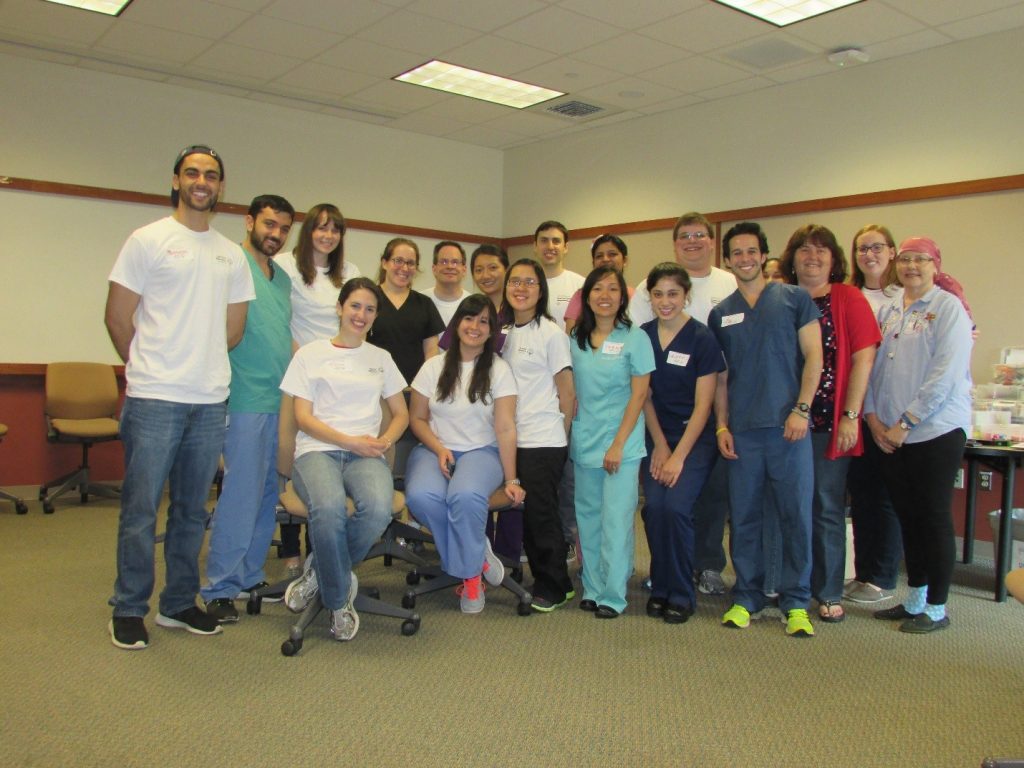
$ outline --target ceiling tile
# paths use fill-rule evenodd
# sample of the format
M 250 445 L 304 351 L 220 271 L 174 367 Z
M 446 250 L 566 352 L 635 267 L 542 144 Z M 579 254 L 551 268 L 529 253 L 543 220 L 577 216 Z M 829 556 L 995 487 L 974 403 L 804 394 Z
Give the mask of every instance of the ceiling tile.
M 451 139 L 476 145 L 497 148 L 504 148 L 520 142 L 524 139 L 522 135 L 503 130 L 493 126 L 475 125 L 454 132 L 447 137 Z
M 770 35 L 750 41 L 746 41 L 734 47 L 717 51 L 713 55 L 722 60 L 748 68 L 756 73 L 794 64 L 820 54 L 820 48 L 803 41 L 791 41 L 779 35 Z
M 400 49 L 405 49 L 423 54 L 427 59 L 437 57 L 442 52 L 462 45 L 479 36 L 479 33 L 462 26 L 401 10 L 394 13 L 382 21 L 368 27 L 357 34 L 359 38 Z
M 777 83 L 794 82 L 800 80 L 821 75 L 833 74 L 842 71 L 827 60 L 827 56 L 823 53 L 821 56 L 802 63 L 772 71 L 763 76 Z
M 614 38 L 573 53 L 574 59 L 615 69 L 625 74 L 634 74 L 666 64 L 693 54 L 676 46 L 631 32 L 626 32 Z
M 473 0 L 469 2 L 462 0 L 416 0 L 407 6 L 408 10 L 438 19 L 457 22 L 461 25 L 472 29 L 489 32 L 546 7 L 546 4 L 537 0 L 519 0 L 512 2 L 505 0 Z
M 0 35 L 9 30 L 42 37 L 88 44 L 93 43 L 116 24 L 117 19 L 88 11 L 55 5 L 37 0 L 7 0 L 0 4 Z
M 167 78 L 166 82 L 169 84 L 177 85 L 189 88 L 238 97 L 248 97 L 250 93 L 250 89 L 189 77 L 172 75 Z
M 567 54 L 615 36 L 620 30 L 591 18 L 557 7 L 551 7 L 496 30 L 495 34 L 505 38 L 558 53 Z
M 952 38 L 934 30 L 928 29 L 909 35 L 886 41 L 866 47 L 866 51 L 870 56 L 872 61 L 910 54 L 922 50 L 943 45 L 951 42 Z
M 349 95 L 364 89 L 378 81 L 375 77 L 361 73 L 356 73 L 313 62 L 306 62 L 299 65 L 280 78 L 270 83 L 269 86 L 287 89 L 292 87 L 301 89 L 308 95 L 319 94 L 325 100 L 335 97 Z
M 126 19 L 122 19 L 94 45 L 95 50 L 141 55 L 156 62 L 172 62 L 178 64 L 184 64 L 217 44 L 214 40 L 170 30 L 134 23 Z
M 248 12 L 200 0 L 176 0 L 172 2 L 143 2 L 136 0 L 126 8 L 119 19 L 214 39 L 218 39 L 236 28 L 250 16 Z
M 704 99 L 696 95 L 688 94 L 640 108 L 640 111 L 645 114 L 654 114 L 683 108 L 704 102 Z
M 590 17 L 626 30 L 634 29 L 654 23 L 694 8 L 700 7 L 707 0 L 645 0 L 639 3 L 631 3 L 620 0 L 562 0 L 557 4 L 564 8 Z
M 187 70 L 192 70 L 206 77 L 222 72 L 236 80 L 241 79 L 248 83 L 263 83 L 273 81 L 302 62 L 297 59 L 283 56 L 269 52 L 224 42 L 216 44 L 189 63 Z
M 1013 7 L 941 26 L 940 31 L 956 39 L 965 39 L 1003 31 L 1024 25 L 1024 5 L 1020 4 Z
M 351 36 L 339 44 L 321 53 L 316 60 L 324 64 L 380 77 L 389 78 L 422 64 L 424 60 L 423 55 L 380 45 L 376 43 Z
M 448 117 L 469 124 L 482 123 L 502 118 L 508 114 L 512 108 L 505 106 L 466 97 L 459 97 L 440 102 L 420 110 L 415 114 L 426 114 L 439 117 Z
M 775 82 L 764 77 L 753 77 L 745 80 L 738 81 L 698 92 L 697 95 L 709 101 L 733 96 L 775 86 Z
M 517 72 L 516 78 L 535 85 L 570 93 L 616 80 L 621 78 L 621 73 L 569 58 L 559 58 L 528 70 Z
M 455 97 L 438 91 L 415 85 L 388 80 L 377 83 L 352 95 L 345 100 L 346 104 L 368 107 L 372 109 L 380 108 L 399 114 L 405 114 Z
M 223 38 L 227 42 L 299 59 L 309 59 L 342 41 L 343 37 L 334 33 L 296 24 L 277 18 L 262 15 L 252 17 Z
M 275 0 L 263 11 L 263 15 L 286 20 L 298 24 L 341 35 L 350 35 L 379 21 L 393 12 L 394 8 L 369 0 L 344 0 L 343 5 L 335 0 Z
M 573 95 L 584 101 L 590 99 L 621 109 L 639 110 L 646 106 L 681 96 L 680 89 L 668 87 L 644 79 L 634 78 L 625 78 L 581 91 Z
M 554 53 L 492 35 L 486 35 L 473 40 L 466 44 L 450 50 L 445 53 L 446 60 L 452 63 L 490 73 L 512 78 L 522 71 L 539 65 L 554 58 Z
M 393 128 L 437 136 L 446 136 L 462 128 L 470 127 L 468 123 L 446 118 L 417 112 L 397 118 L 388 125 Z
M 56 63 L 70 66 L 78 63 L 80 59 L 78 55 L 67 53 L 50 51 L 31 45 L 26 45 L 16 42 L 6 42 L 0 41 L 0 53 Z
M 774 29 L 770 25 L 716 3 L 704 3 L 699 7 L 658 23 L 638 30 L 642 34 L 699 53 L 712 51 L 763 35 Z
M 321 113 L 337 117 L 380 125 L 389 124 L 394 118 L 390 115 L 383 115 L 364 111 L 360 111 L 338 107 L 325 107 L 320 110 Z
M 692 57 L 687 59 L 643 72 L 642 78 L 675 89 L 679 92 L 688 93 L 698 92 L 747 78 L 750 74 L 745 70 L 704 57 Z
M 264 9 L 271 4 L 272 0 L 208 0 L 212 5 L 224 6 L 251 12 L 258 12 Z
M 138 67 L 124 64 L 120 64 L 86 58 L 81 58 L 77 66 L 87 69 L 118 75 L 161 82 L 166 82 L 171 75 L 163 72 L 142 69 Z
M 853 46 L 861 47 L 919 31 L 924 27 L 919 21 L 879 3 L 868 2 L 849 6 L 787 27 L 787 32 L 793 36 L 813 43 L 827 50 Z
M 522 111 L 511 112 L 498 120 L 483 124 L 527 136 L 541 136 L 558 130 L 567 124 L 563 119 L 534 112 Z
M 920 0 L 885 0 L 885 5 L 931 26 L 937 26 L 973 17 L 1006 7 L 1020 4 L 1020 0 L 966 0 L 928 0 L 924 3 Z

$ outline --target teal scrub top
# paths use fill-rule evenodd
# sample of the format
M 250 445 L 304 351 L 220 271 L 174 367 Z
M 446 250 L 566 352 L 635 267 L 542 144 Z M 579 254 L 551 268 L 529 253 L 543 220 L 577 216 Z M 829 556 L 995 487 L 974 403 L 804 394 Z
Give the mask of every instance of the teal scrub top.
M 628 328 L 618 324 L 599 349 L 581 349 L 574 337 L 570 343 L 575 386 L 578 403 L 576 415 L 572 422 L 571 455 L 573 462 L 585 468 L 601 468 L 604 457 L 620 426 L 631 392 L 632 377 L 651 373 L 656 368 L 653 350 L 648 335 L 636 326 Z M 645 426 L 642 411 L 624 446 L 622 462 L 637 461 L 647 455 L 644 440 Z

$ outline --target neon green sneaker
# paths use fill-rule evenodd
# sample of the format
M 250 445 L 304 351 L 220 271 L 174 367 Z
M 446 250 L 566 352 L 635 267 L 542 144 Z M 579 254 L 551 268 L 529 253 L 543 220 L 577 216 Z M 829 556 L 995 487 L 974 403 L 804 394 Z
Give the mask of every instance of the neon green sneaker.
M 806 609 L 790 609 L 787 614 L 787 618 L 784 623 L 786 624 L 786 634 L 793 637 L 810 637 L 814 636 L 814 630 L 807 613 Z
M 741 605 L 735 604 L 723 615 L 722 622 L 723 625 L 730 628 L 745 629 L 750 626 L 751 617 L 749 611 Z

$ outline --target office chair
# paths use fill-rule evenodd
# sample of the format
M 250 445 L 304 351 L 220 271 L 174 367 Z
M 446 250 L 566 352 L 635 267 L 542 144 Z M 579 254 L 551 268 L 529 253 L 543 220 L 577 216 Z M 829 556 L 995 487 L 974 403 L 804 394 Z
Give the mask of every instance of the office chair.
M 308 520 L 308 512 L 302 500 L 295 491 L 290 478 L 294 459 L 297 426 L 294 416 L 293 397 L 282 394 L 279 426 L 278 473 L 286 481 L 280 497 L 279 522 L 298 523 L 305 524 Z M 420 625 L 420 616 L 413 611 L 401 609 L 379 600 L 379 589 L 361 586 L 354 602 L 356 612 L 402 619 L 401 634 L 405 636 L 415 635 Z M 318 593 L 291 627 L 288 639 L 281 644 L 281 653 L 286 656 L 295 656 L 302 648 L 305 630 L 324 609 Z M 267 595 L 283 592 L 290 579 L 251 592 L 246 607 L 248 615 L 258 615 L 261 611 L 262 599 Z M 392 505 L 393 515 L 397 516 L 405 507 L 405 495 L 395 492 Z M 405 559 L 409 556 L 419 560 L 412 552 L 405 552 L 405 548 L 395 545 L 398 551 L 389 551 L 387 556 Z M 390 418 L 390 413 L 385 404 L 383 408 L 385 420 Z M 349 498 L 349 515 L 355 511 Z M 381 551 L 375 556 L 384 556 L 385 552 Z M 388 460 L 393 462 L 393 453 Z
M 20 498 L 0 488 L 0 500 L 14 501 L 17 515 L 22 515 L 27 514 L 28 508 L 24 501 Z M 8 428 L 5 424 L 0 424 L 0 443 L 8 432 Z
M 90 482 L 88 458 L 89 449 L 94 443 L 119 440 L 119 425 L 116 417 L 119 401 L 119 395 L 113 366 L 95 363 L 61 362 L 47 365 L 45 385 L 46 392 L 45 409 L 48 442 L 82 445 L 82 463 L 77 469 L 40 487 L 39 496 L 45 514 L 54 513 L 54 500 L 74 488 L 78 488 L 81 502 L 86 503 L 90 494 L 111 498 L 120 498 L 119 489 Z M 55 492 L 48 492 L 52 486 L 59 486 Z
M 417 596 L 461 585 L 463 580 L 445 573 L 439 565 L 429 565 L 424 567 L 417 567 L 407 575 L 406 580 L 410 588 L 403 597 L 402 606 L 407 609 L 415 608 Z M 503 555 L 497 554 L 498 558 L 505 567 L 505 574 L 500 586 L 514 594 L 518 598 L 517 613 L 521 616 L 528 616 L 532 614 L 531 604 L 533 595 L 519 583 L 522 579 L 522 567 L 520 562 L 511 560 Z M 501 486 L 490 495 L 488 514 L 493 516 L 513 507 Z
M 1007 589 L 1012 596 L 1020 602 L 1024 604 L 1024 568 L 1019 568 L 1013 570 L 1007 574 L 1005 581 Z

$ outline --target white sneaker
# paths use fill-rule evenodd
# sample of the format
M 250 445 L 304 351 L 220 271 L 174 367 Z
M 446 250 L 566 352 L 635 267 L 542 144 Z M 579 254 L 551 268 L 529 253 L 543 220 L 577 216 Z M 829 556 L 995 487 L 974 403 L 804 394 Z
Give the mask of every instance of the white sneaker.
M 463 613 L 468 614 L 476 614 L 482 612 L 485 606 L 485 593 L 483 585 L 476 579 L 476 596 L 471 596 L 469 592 L 468 580 L 464 580 L 463 585 L 457 588 L 457 592 L 460 596 L 460 608 Z
M 355 574 L 351 572 L 351 578 L 348 602 L 340 609 L 332 611 L 331 635 L 338 641 L 349 641 L 353 639 L 358 631 L 359 625 L 359 617 L 354 607 L 354 601 L 358 591 L 358 580 Z
M 505 569 L 503 564 L 493 551 L 491 544 L 489 539 L 485 538 L 485 559 L 482 574 L 485 580 L 493 586 L 499 586 L 503 581 L 505 574 Z
M 301 613 L 318 594 L 318 583 L 315 571 L 312 567 L 312 556 L 308 556 L 305 562 L 302 575 L 297 579 L 289 584 L 285 592 L 284 601 L 289 610 L 296 613 Z
M 697 588 L 700 593 L 708 595 L 722 595 L 726 593 L 726 587 L 720 573 L 711 569 L 706 569 L 699 574 L 697 584 Z

